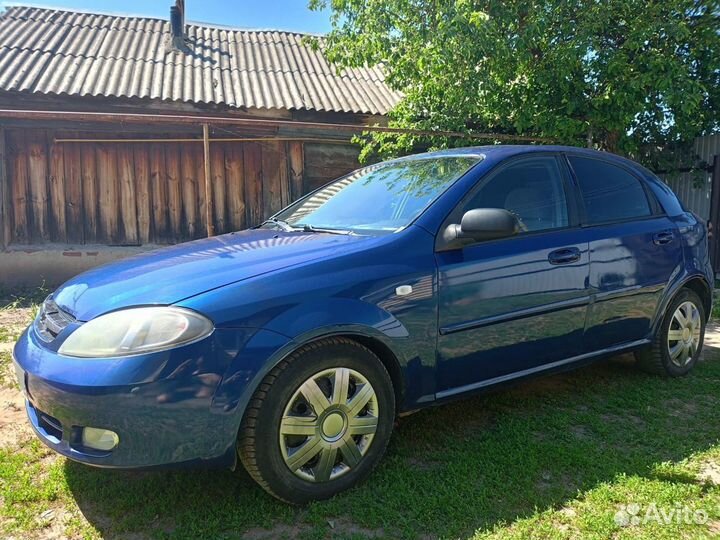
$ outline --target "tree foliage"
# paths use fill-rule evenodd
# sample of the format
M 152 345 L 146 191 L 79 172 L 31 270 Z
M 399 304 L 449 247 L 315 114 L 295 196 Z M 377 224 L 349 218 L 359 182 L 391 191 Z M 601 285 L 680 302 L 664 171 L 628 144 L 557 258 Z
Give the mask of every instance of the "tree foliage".
M 391 114 L 391 125 L 407 128 L 486 132 L 547 137 L 559 143 L 595 147 L 634 156 L 657 167 L 661 147 L 671 144 L 678 148 L 695 137 L 718 129 L 720 94 L 720 0 L 310 0 L 311 9 L 331 6 L 333 29 L 322 44 L 329 59 L 342 67 L 383 64 L 389 84 L 406 96 Z M 419 146 L 442 146 L 468 143 L 438 138 L 425 139 L 408 135 L 367 134 L 365 154 L 395 155 Z

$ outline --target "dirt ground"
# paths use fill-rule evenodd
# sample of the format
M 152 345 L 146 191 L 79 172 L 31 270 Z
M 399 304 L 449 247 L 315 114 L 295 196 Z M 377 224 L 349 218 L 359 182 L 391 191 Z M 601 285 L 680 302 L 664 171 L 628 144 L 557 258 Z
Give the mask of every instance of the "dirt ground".
M 10 359 L 13 343 L 32 319 L 33 308 L 19 307 L 0 309 L 0 372 L 0 446 L 17 446 L 23 439 L 31 436 L 31 432 L 26 419 L 25 412 L 24 400 L 15 380 L 15 376 Z
M 3 388 L 0 391 L 0 446 L 16 446 L 23 440 L 31 435 L 30 429 L 26 419 L 24 401 L 19 389 Z

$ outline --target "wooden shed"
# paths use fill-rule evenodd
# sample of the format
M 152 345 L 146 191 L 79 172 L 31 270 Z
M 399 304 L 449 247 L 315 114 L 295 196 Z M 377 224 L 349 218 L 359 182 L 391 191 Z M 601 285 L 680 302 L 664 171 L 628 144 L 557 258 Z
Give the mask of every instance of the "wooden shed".
M 369 125 L 383 124 L 385 114 L 401 97 L 387 86 L 378 67 L 337 71 L 322 55 L 322 40 L 317 51 L 304 35 L 286 32 L 243 30 L 184 22 L 182 2 L 178 2 L 168 20 L 16 6 L 5 9 L 0 18 L 0 284 L 60 280 L 87 267 L 140 250 L 253 226 L 303 194 L 357 167 L 357 148 L 350 143 L 351 136 Z

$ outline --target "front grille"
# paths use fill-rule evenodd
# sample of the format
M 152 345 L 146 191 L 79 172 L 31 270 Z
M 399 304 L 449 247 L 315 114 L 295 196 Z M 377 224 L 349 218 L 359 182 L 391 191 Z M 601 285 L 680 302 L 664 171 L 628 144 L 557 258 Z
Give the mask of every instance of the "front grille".
M 47 342 L 53 341 L 64 328 L 76 321 L 74 317 L 57 306 L 50 295 L 43 303 L 39 313 L 35 321 L 35 328 L 40 338 Z

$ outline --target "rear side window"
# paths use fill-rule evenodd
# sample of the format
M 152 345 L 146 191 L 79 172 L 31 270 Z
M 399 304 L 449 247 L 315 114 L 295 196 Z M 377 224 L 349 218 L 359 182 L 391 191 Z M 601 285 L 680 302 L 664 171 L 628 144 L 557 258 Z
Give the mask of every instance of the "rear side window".
M 596 224 L 649 216 L 651 209 L 645 192 L 639 180 L 621 168 L 600 160 L 569 156 L 569 159 L 577 178 L 584 202 L 587 223 Z

